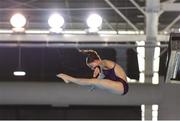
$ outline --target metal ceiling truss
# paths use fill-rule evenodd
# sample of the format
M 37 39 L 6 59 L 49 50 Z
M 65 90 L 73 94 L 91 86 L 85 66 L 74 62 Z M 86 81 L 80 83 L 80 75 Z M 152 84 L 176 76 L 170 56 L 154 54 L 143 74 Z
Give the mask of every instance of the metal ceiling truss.
M 127 17 L 119 10 L 118 10 L 116 6 L 112 4 L 109 0 L 103 0 L 112 8 L 113 8 L 114 11 L 128 23 L 135 31 L 139 31 L 139 30 Z
M 131 3 L 140 11 L 145 15 L 146 15 L 145 11 L 133 0 L 130 0 Z
M 165 32 L 169 32 L 172 26 L 177 23 L 180 19 L 180 15 L 178 15 L 170 24 L 165 27 L 163 31 Z
M 21 2 L 14 0 L 7 0 L 12 2 L 16 4 L 8 8 L 15 8 L 23 6 L 31 7 L 32 8 L 37 8 L 34 6 L 29 4 L 38 0 L 30 0 L 25 2 Z
M 173 3 L 177 0 L 168 0 L 160 4 L 163 5 L 161 4 L 165 4 L 168 3 L 166 4 Z M 165 11 L 164 10 L 160 10 L 159 15 L 160 17 Z

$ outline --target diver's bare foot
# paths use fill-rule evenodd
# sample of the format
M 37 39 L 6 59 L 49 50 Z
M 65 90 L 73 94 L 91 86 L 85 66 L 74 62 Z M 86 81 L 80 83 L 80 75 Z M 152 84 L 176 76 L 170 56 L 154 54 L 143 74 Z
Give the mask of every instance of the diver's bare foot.
M 60 74 L 59 74 L 56 76 L 64 80 L 66 84 L 67 83 L 68 83 L 72 80 L 74 80 L 74 78 L 68 75 L 62 73 Z

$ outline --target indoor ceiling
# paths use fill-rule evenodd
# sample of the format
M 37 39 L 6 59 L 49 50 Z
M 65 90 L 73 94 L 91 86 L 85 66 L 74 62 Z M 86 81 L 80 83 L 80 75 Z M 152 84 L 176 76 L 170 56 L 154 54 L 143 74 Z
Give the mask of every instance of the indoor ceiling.
M 7 29 L 11 28 L 9 21 L 11 17 L 14 13 L 19 12 L 23 13 L 28 19 L 28 24 L 27 22 L 26 28 L 31 29 L 47 29 L 49 28 L 47 22 L 49 15 L 54 12 L 58 12 L 62 14 L 65 19 L 65 23 L 64 28 L 67 29 L 83 29 L 81 30 L 87 29 L 86 20 L 87 17 L 89 13 L 96 12 L 100 14 L 103 18 L 102 30 L 132 30 L 132 28 L 121 17 L 103 0 L 9 0 L 3 1 L 5 0 L 0 0 L 0 28 L 3 29 Z M 145 15 L 138 9 L 134 5 L 130 0 L 110 0 L 111 3 L 121 12 L 140 30 L 145 30 Z M 164 13 L 160 15 L 159 22 L 159 30 L 162 30 L 174 20 L 179 14 L 179 12 L 162 12 Z M 141 8 L 145 10 L 145 0 L 134 0 Z M 175 28 L 179 28 L 178 21 L 173 27 Z M 168 1 L 169 0 L 161 0 L 161 3 Z M 180 2 L 179 0 L 174 1 L 176 2 Z

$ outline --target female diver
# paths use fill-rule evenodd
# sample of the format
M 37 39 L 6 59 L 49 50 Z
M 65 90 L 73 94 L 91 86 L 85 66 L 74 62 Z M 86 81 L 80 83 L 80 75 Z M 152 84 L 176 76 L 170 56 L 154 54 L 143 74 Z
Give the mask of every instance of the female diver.
M 95 87 L 107 90 L 113 93 L 124 95 L 127 94 L 129 87 L 127 82 L 127 78 L 125 73 L 121 66 L 114 62 L 110 60 L 101 60 L 100 56 L 98 55 L 96 51 L 92 50 L 82 50 L 78 51 L 86 55 L 86 62 L 87 66 L 93 70 L 94 70 L 93 76 L 94 77 L 89 79 L 85 78 L 77 78 L 61 73 L 56 76 L 62 79 L 67 83 L 71 83 L 70 82 L 80 85 L 89 86 L 95 86 Z

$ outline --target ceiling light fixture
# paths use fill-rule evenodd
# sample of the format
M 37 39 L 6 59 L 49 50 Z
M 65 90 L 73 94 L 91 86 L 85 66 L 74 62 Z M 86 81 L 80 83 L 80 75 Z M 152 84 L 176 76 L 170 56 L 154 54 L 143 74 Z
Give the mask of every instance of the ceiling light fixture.
M 89 28 L 89 32 L 96 32 L 100 29 L 99 28 L 102 24 L 102 17 L 100 15 L 96 14 L 90 14 L 88 17 L 86 22 Z
M 51 15 L 48 20 L 48 23 L 51 28 L 50 31 L 56 33 L 60 33 L 62 31 L 62 27 L 64 24 L 64 19 L 60 14 L 56 13 L 55 13 Z
M 24 26 L 25 26 L 27 21 L 24 15 L 19 13 L 17 13 L 13 15 L 10 20 L 10 24 L 13 26 L 13 31 L 18 32 L 23 32 L 24 30 Z

